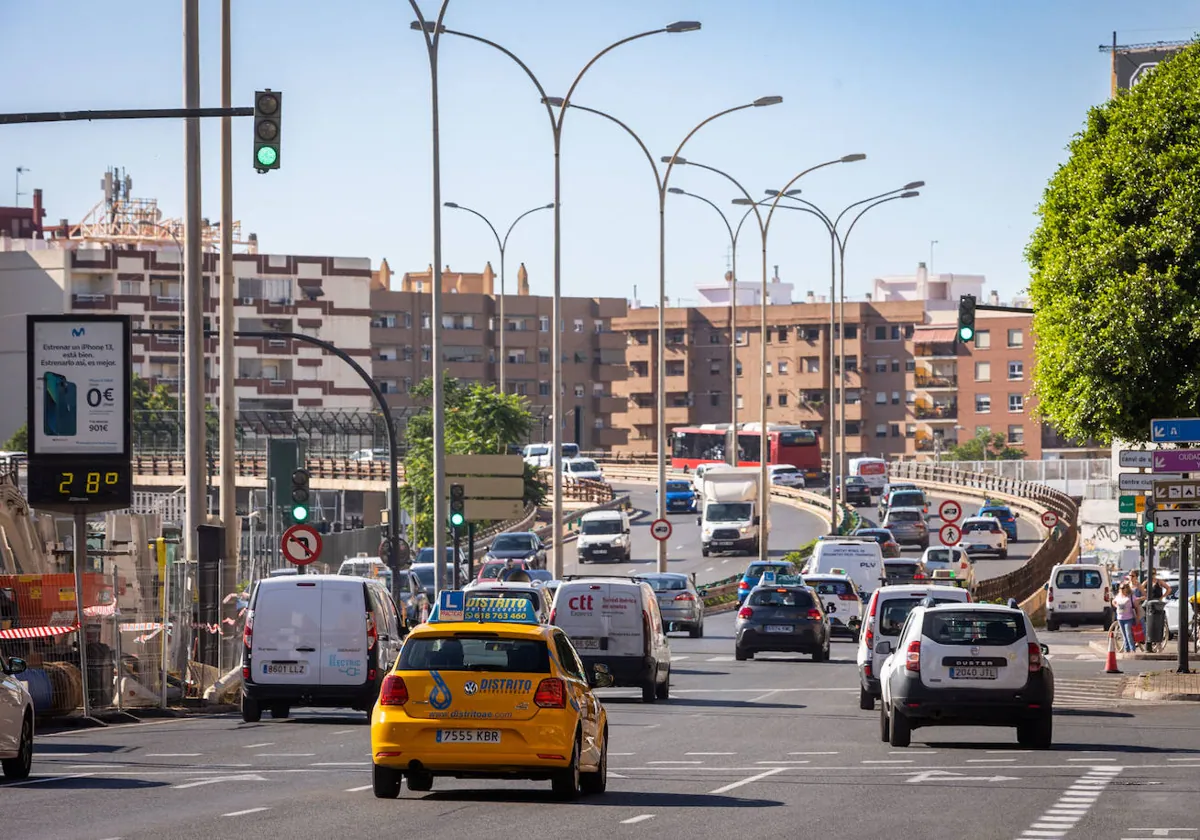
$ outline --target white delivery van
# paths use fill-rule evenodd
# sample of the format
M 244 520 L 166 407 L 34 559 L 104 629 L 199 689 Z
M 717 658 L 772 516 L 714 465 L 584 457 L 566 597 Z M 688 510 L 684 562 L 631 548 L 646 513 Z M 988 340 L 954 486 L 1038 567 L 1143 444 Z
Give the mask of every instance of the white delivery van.
M 700 498 L 701 551 L 704 557 L 712 553 L 743 551 L 755 556 L 759 553 L 762 497 L 760 485 L 760 469 L 755 468 L 731 468 L 707 471 L 701 485 Z
M 1109 628 L 1115 619 L 1107 570 L 1101 564 L 1071 564 L 1060 564 L 1052 567 L 1047 585 L 1046 626 L 1047 631 L 1056 631 L 1063 623 L 1075 626 L 1085 623 L 1098 623 L 1103 628 Z
M 873 495 L 880 495 L 887 481 L 888 465 L 884 459 L 864 457 L 850 459 L 848 466 L 850 475 L 862 477 Z
M 589 673 L 597 663 L 608 667 L 617 686 L 641 687 L 643 702 L 651 703 L 669 696 L 671 653 L 654 591 L 648 583 L 632 580 L 599 577 L 564 580 L 556 593 L 550 623 L 566 632 Z
M 619 560 L 623 562 L 629 562 L 631 558 L 631 530 L 628 515 L 625 511 L 611 510 L 585 513 L 579 522 L 579 534 L 576 542 L 579 562 L 606 560 Z
M 300 574 L 261 580 L 252 594 L 243 635 L 243 671 L 242 716 L 245 722 L 258 722 L 263 709 L 269 709 L 273 718 L 286 718 L 293 707 L 347 707 L 366 712 L 369 718 L 384 676 L 393 664 L 401 646 L 401 621 L 389 592 L 377 581 L 350 576 Z
M 833 539 L 818 540 L 803 571 L 802 575 L 835 574 L 835 569 L 841 569 L 855 584 L 861 594 L 868 595 L 878 587 L 883 573 L 883 559 L 881 546 L 873 540 Z

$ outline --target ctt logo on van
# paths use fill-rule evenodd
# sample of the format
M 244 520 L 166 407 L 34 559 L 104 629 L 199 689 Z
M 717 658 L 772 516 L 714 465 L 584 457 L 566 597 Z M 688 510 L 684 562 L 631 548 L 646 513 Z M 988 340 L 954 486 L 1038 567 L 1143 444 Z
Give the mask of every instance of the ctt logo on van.
M 589 595 L 579 595 L 573 596 L 568 600 L 568 608 L 573 611 L 593 611 L 593 596 Z
M 358 677 L 362 672 L 362 662 L 358 659 L 346 659 L 340 658 L 335 654 L 330 654 L 328 660 L 328 666 L 349 677 Z

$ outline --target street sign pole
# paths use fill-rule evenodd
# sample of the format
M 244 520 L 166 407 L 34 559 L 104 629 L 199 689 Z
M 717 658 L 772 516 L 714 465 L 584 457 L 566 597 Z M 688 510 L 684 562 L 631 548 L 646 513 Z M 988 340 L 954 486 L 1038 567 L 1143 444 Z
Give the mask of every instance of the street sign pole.
M 1177 671 L 1181 674 L 1189 673 L 1188 629 L 1189 597 L 1190 592 L 1188 584 L 1189 572 L 1189 544 L 1193 541 L 1185 536 L 1180 542 L 1180 584 L 1182 592 L 1182 596 L 1178 598 L 1178 625 L 1179 631 L 1177 635 L 1178 643 Z

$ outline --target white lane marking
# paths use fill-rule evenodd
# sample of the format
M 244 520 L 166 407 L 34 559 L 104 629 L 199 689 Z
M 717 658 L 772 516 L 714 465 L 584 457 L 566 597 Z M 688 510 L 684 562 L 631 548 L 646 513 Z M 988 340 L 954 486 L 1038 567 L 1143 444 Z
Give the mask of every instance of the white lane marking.
M 902 760 L 864 760 L 860 763 L 867 764 L 910 764 L 914 762 L 911 760 L 900 759 Z
M 758 697 L 752 698 L 746 702 L 755 703 L 760 702 L 765 700 L 773 695 L 777 693 L 777 690 L 770 690 Z
M 987 754 L 1024 754 L 1031 753 L 1033 750 L 1010 749 L 1005 750 L 987 750 Z
M 125 768 L 131 765 L 127 762 L 111 762 L 101 763 L 93 762 L 91 763 L 67 765 L 66 769 L 77 770 L 94 770 L 116 768 Z
M 709 566 L 711 567 L 707 567 L 705 571 L 707 572 L 711 572 L 715 570 L 715 566 Z
M 635 755 L 635 753 L 631 752 L 609 752 L 609 756 L 620 756 L 625 757 Z
M 686 660 L 692 658 L 688 655 L 682 655 L 678 656 L 672 656 L 672 663 Z
M 789 752 L 788 755 L 810 755 L 808 756 L 817 755 L 835 755 L 840 754 L 836 751 L 805 751 L 803 752 Z
M 360 792 L 368 790 L 374 786 L 371 784 L 369 784 L 348 789 L 344 792 Z
M 148 754 L 144 757 L 151 758 L 183 757 L 197 757 L 201 755 L 201 753 L 160 753 L 156 754 Z
M 369 766 L 372 762 L 358 761 L 353 762 L 331 762 L 313 763 L 309 766 L 318 767 L 327 767 L 350 766 Z
M 736 755 L 736 752 L 686 752 L 685 756 L 731 756 Z M 613 753 L 609 754 L 613 756 Z
M 256 758 L 269 757 L 314 757 L 315 753 L 260 753 L 255 755 Z
M 243 748 L 250 749 L 264 747 L 268 746 L 272 746 L 274 742 L 263 742 L 265 743 L 260 743 L 248 745 L 244 745 Z
M 1105 762 L 1115 762 L 1116 758 L 1068 758 L 1067 762 L 1098 762 L 1096 761 Z
M 1200 761 L 1200 757 L 1188 757 L 1186 758 L 1168 758 L 1167 761 L 1172 762 L 1189 762 Z
M 9 788 L 23 786 L 28 786 L 45 783 L 81 778 L 90 777 L 97 774 L 92 773 L 80 773 L 69 775 L 50 777 L 5 784 L 3 788 Z
M 223 814 L 220 816 L 227 817 L 237 817 L 259 812 L 270 810 L 270 807 L 257 807 Z
M 650 814 L 643 814 L 621 821 L 621 824 L 636 824 L 651 819 L 656 815 Z
M 735 658 L 732 656 L 717 656 L 706 659 L 706 662 L 732 662 Z
M 708 795 L 713 795 L 722 794 L 782 772 L 788 768 L 778 767 L 773 769 L 760 773 L 710 791 Z
M 934 755 L 938 752 L 934 750 L 911 749 L 909 750 L 897 750 L 889 751 L 889 754 L 896 755 L 915 755 L 919 756 Z
M 658 761 L 652 761 L 646 762 L 650 765 L 698 765 L 704 762 L 697 760 L 693 761 L 685 760 L 660 760 Z
M 1041 838 L 1062 837 L 1087 815 L 1088 811 L 1103 790 L 1122 771 L 1121 767 L 1108 765 L 1093 767 L 1088 773 L 1074 781 L 1070 789 L 1062 794 L 1057 801 L 1041 815 L 1021 834 L 1020 838 Z
M 48 759 L 52 759 L 72 757 L 85 757 L 102 755 L 101 753 L 91 752 L 58 752 L 43 757 Z M 43 758 L 40 754 L 38 758 Z
M 811 763 L 807 760 L 785 760 L 781 761 L 777 760 L 771 761 L 757 761 L 756 764 L 775 765 L 787 765 L 791 766 L 796 765 L 805 765 Z
M 675 694 L 743 693 L 761 693 L 768 690 L 764 687 L 760 688 L 704 689 L 706 688 L 680 689 L 671 688 Z M 815 687 L 790 687 L 786 688 L 769 689 L 779 692 L 822 692 L 857 693 L 861 690 L 856 688 Z M 708 661 L 735 661 L 733 656 L 725 656 L 707 660 Z
M 339 735 L 348 734 L 356 732 L 361 730 L 353 729 L 347 729 L 345 730 L 341 730 L 330 733 L 333 735 Z
M 727 563 L 731 561 L 733 559 L 731 558 L 725 558 L 720 562 L 725 563 Z
M 967 760 L 967 763 L 1005 763 L 1018 761 L 1014 758 L 996 758 L 994 759 L 971 759 Z

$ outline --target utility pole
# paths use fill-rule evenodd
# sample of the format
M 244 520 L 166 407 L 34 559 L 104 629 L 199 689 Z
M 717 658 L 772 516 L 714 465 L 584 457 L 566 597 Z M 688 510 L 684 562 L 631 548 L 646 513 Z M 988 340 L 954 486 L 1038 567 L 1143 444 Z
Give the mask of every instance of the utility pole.
M 220 364 L 219 405 L 220 519 L 224 527 L 224 550 L 222 560 L 222 579 L 226 590 L 234 591 L 238 583 L 239 557 L 241 530 L 238 525 L 236 513 L 237 490 L 234 472 L 236 411 L 234 388 L 236 373 L 234 355 L 234 314 L 232 152 L 232 117 L 221 117 L 221 171 L 219 360 Z M 221 0 L 221 104 L 224 109 L 232 108 L 231 71 L 231 0 Z M 230 602 L 225 609 L 225 618 L 236 618 L 236 602 Z M 222 599 L 229 592 L 221 592 Z

